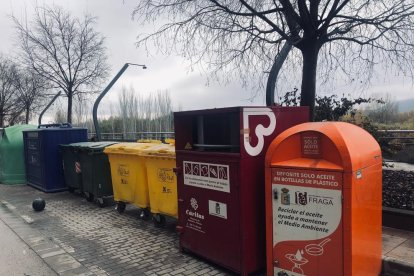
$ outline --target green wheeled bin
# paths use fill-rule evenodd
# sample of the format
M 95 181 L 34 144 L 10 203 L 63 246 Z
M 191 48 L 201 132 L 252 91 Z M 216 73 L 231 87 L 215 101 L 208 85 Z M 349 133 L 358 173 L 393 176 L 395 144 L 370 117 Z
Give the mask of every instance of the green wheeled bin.
M 96 201 L 103 208 L 106 204 L 105 199 L 113 196 L 111 173 L 108 157 L 103 151 L 105 147 L 115 144 L 117 142 L 86 142 L 82 143 L 77 143 L 75 150 L 78 154 L 79 158 L 81 172 L 83 192 L 87 198 L 88 201 Z
M 37 127 L 33 125 L 16 125 L 2 129 L 1 133 L 0 144 L 0 183 L 5 184 L 22 184 L 26 183 L 26 175 L 25 170 L 24 155 L 23 130 L 35 129 Z
M 83 193 L 82 177 L 81 172 L 82 172 L 77 147 L 78 149 L 78 144 L 84 144 L 84 142 L 79 143 L 75 143 L 60 145 L 60 150 L 62 154 L 62 162 L 64 174 L 64 179 L 69 191 L 69 192 L 73 192 L 77 190 L 81 193 Z

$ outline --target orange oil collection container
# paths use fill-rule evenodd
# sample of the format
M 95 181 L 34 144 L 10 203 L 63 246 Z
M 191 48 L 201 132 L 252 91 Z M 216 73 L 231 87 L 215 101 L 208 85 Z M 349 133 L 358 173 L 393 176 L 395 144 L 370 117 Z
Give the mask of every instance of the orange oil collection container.
M 271 144 L 267 152 L 265 162 L 265 176 L 267 260 L 267 275 L 287 276 L 306 275 L 377 275 L 381 272 L 382 178 L 382 160 L 380 148 L 375 139 L 366 131 L 354 125 L 341 122 L 322 122 L 320 123 L 306 123 L 295 126 L 281 133 Z

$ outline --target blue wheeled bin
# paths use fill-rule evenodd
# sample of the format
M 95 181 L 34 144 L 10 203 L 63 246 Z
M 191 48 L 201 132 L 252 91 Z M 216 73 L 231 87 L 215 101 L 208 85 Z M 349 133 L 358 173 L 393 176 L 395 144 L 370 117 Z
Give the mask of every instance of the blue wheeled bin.
M 87 141 L 87 128 L 76 128 L 67 123 L 64 124 L 55 124 L 39 125 L 37 129 L 23 131 L 25 162 L 26 168 L 27 184 L 45 192 L 55 192 L 67 190 L 67 186 L 64 180 L 61 153 L 59 149 L 59 145 Z

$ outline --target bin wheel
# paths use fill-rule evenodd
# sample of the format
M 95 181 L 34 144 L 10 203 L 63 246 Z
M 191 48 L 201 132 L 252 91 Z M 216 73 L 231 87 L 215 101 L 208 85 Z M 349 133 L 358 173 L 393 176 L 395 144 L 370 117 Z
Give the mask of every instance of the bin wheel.
M 141 218 L 139 219 L 147 220 L 149 218 L 150 214 L 150 212 L 148 208 L 143 208 L 145 209 L 141 209 L 139 217 Z
M 106 206 L 106 204 L 103 198 L 98 198 L 97 200 L 98 206 L 102 208 Z
M 68 187 L 68 191 L 71 193 L 74 193 L 75 192 L 75 188 L 73 187 Z
M 92 193 L 87 193 L 86 195 L 88 196 L 86 198 L 88 202 L 93 202 L 94 200 L 94 195 Z
M 155 214 L 153 217 L 153 221 L 155 226 L 157 227 L 161 227 L 165 226 L 166 222 L 166 220 L 164 216 L 160 214 Z
M 124 212 L 126 208 L 126 204 L 123 202 L 117 202 L 116 207 L 116 209 L 120 214 Z

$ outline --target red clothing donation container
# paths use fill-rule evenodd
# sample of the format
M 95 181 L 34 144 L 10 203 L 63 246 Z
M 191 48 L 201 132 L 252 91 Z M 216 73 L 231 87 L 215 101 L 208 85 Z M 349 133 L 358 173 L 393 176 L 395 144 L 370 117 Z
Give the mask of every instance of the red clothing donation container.
M 308 121 L 308 107 L 231 107 L 216 109 L 180 112 L 174 114 L 176 145 L 179 220 L 177 228 L 180 233 L 180 248 L 205 258 L 217 264 L 244 275 L 265 268 L 265 231 L 264 176 L 263 172 L 265 152 L 270 142 L 282 131 L 294 125 Z
M 366 131 L 354 125 L 342 122 L 303 123 L 283 132 L 270 145 L 266 155 L 266 192 L 267 275 L 286 276 L 306 275 L 310 276 L 323 275 L 335 276 L 346 275 L 377 276 L 381 271 L 381 259 L 382 161 L 380 147 L 373 137 Z

